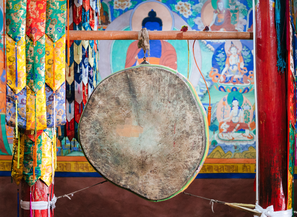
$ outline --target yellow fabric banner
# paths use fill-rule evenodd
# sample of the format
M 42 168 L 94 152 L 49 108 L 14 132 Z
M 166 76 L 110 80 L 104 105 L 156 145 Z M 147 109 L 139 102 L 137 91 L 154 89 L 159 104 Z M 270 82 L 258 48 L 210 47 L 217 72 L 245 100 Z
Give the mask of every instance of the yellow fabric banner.
M 23 37 L 16 43 L 12 38 L 7 35 L 6 36 L 6 48 L 7 70 L 7 83 L 16 95 L 17 94 L 26 86 L 26 48 L 25 37 Z M 16 55 L 17 57 L 17 64 L 16 63 Z M 17 56 L 16 53 L 16 47 L 17 49 Z M 16 71 L 16 66 L 17 66 L 17 70 Z
M 51 39 L 47 36 L 46 37 L 46 48 L 45 61 L 46 79 L 45 81 L 48 86 L 54 91 L 56 91 L 62 84 L 65 80 L 65 40 L 66 36 L 64 35 L 55 43 L 53 43 Z M 54 81 L 53 76 L 55 73 L 55 87 L 54 85 Z

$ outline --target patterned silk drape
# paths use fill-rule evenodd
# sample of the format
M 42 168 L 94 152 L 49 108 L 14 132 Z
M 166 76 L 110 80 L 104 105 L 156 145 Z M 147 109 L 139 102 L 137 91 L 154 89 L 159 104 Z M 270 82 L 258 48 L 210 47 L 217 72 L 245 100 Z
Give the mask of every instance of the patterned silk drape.
M 7 33 L 6 37 L 7 53 L 7 106 L 6 121 L 8 125 L 14 127 L 15 131 L 13 147 L 13 155 L 12 176 L 18 185 L 22 178 L 31 186 L 39 179 L 42 179 L 47 185 L 51 185 L 56 159 L 56 127 L 66 124 L 65 99 L 66 90 L 65 77 L 65 44 L 66 38 L 65 34 L 66 14 L 66 0 L 59 1 L 49 0 L 39 0 L 35 1 L 29 0 L 7 0 Z

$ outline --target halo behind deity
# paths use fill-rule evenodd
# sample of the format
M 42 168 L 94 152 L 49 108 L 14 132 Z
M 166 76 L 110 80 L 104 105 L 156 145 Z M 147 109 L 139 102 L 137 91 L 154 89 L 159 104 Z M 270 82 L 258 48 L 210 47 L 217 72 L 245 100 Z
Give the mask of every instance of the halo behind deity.
M 171 12 L 168 7 L 160 2 L 156 1 L 152 0 L 154 1 L 147 1 L 140 4 L 134 9 L 131 15 L 130 20 L 130 29 L 133 31 L 138 31 L 142 29 L 142 22 L 144 18 L 148 17 L 148 13 L 153 9 L 156 13 L 158 18 L 159 17 L 162 21 L 163 25 L 162 30 L 164 31 L 168 31 L 173 30 L 174 24 L 173 14 Z
M 217 8 L 217 4 L 218 0 L 211 0 L 212 7 L 216 10 Z M 224 6 L 224 8 L 229 8 L 229 0 L 223 0 Z
M 201 10 L 201 18 L 204 25 L 205 26 L 209 26 L 211 23 L 213 19 L 214 12 L 214 8 L 212 7 L 211 0 L 207 0 L 209 1 L 205 2 Z
M 226 54 L 230 54 L 230 53 L 229 51 L 232 44 L 238 49 L 238 53 L 240 53 L 242 50 L 242 42 L 241 44 L 240 40 L 229 40 L 225 42 L 225 50 Z
M 231 108 L 232 106 L 232 102 L 234 98 L 237 99 L 237 100 L 239 104 L 240 107 L 243 103 L 244 99 L 243 100 L 243 95 L 240 93 L 235 91 L 230 93 L 229 93 L 227 97 L 227 102 Z

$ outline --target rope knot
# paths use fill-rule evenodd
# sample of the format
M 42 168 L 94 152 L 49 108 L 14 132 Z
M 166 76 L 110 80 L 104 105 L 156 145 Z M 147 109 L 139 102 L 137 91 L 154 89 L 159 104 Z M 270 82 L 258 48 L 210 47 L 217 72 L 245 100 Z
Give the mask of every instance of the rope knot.
M 211 205 L 211 209 L 213 213 L 215 213 L 214 210 L 214 203 L 218 203 L 218 200 L 210 199 L 210 203 L 209 204 Z

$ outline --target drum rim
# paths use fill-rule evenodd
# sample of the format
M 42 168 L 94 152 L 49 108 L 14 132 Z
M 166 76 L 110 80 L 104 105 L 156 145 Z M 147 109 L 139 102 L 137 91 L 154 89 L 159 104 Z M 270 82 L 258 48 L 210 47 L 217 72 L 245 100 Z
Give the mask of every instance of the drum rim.
M 161 199 L 155 200 L 146 198 L 139 194 L 127 188 L 125 188 L 115 183 L 107 178 L 96 169 L 87 157 L 84 149 L 82 145 L 81 146 L 80 135 L 80 126 L 83 115 L 85 111 L 85 109 L 82 112 L 80 120 L 78 126 L 78 141 L 86 158 L 89 163 L 97 173 L 98 173 L 105 179 L 111 183 L 119 187 L 129 191 L 142 198 L 149 201 L 156 202 L 161 202 L 170 199 L 186 190 L 189 186 L 195 179 L 199 173 L 204 163 L 209 151 L 209 134 L 208 121 L 207 117 L 206 112 L 201 102 L 195 89 L 190 81 L 186 77 L 175 70 L 166 66 L 150 64 L 142 64 L 144 65 L 140 65 L 122 69 L 108 76 L 101 81 L 100 82 L 94 89 L 89 98 L 91 98 L 95 91 L 102 82 L 115 75 L 127 70 L 145 67 L 150 67 L 161 68 L 172 72 L 178 76 L 180 78 L 187 84 L 191 91 L 190 91 L 195 99 L 202 113 L 204 125 L 205 127 L 205 133 L 204 131 L 205 136 L 206 144 L 203 155 L 195 171 L 194 171 L 192 176 L 181 189 L 176 192 L 170 196 Z M 85 108 L 86 108 L 89 102 L 89 99 L 84 107 Z

